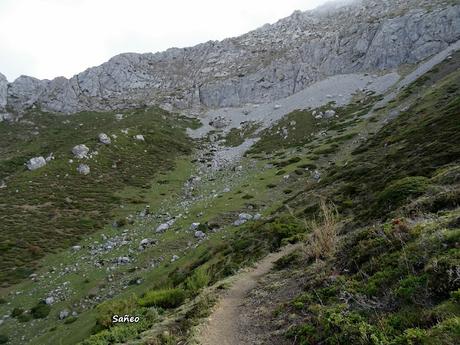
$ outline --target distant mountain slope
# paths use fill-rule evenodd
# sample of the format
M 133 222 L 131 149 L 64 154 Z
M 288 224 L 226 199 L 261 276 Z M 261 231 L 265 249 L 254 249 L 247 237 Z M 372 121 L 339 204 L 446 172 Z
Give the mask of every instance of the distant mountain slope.
M 49 81 L 22 76 L 8 85 L 5 78 L 0 74 L 0 107 L 14 113 L 35 106 L 47 111 L 70 113 L 85 110 L 105 110 L 155 104 L 182 109 L 197 106 L 215 107 L 236 106 L 246 103 L 261 103 L 286 97 L 327 76 L 360 71 L 380 71 L 396 68 L 402 64 L 419 62 L 443 49 L 460 38 L 460 6 L 457 1 L 404 1 L 394 0 L 388 1 L 362 0 L 339 6 L 324 6 L 312 11 L 302 12 L 298 11 L 272 25 L 267 25 L 241 36 L 220 41 L 212 41 L 189 48 L 172 48 L 164 52 L 143 54 L 127 53 L 116 56 L 100 66 L 91 68 L 69 79 L 61 77 Z

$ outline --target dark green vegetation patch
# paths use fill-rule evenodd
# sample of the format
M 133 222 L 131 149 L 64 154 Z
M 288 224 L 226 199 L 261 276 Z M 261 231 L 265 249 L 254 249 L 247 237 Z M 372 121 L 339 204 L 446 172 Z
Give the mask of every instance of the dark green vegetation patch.
M 149 186 L 153 177 L 160 172 L 171 169 L 175 158 L 191 152 L 191 143 L 185 133 L 185 128 L 195 126 L 191 119 L 182 118 L 159 109 L 141 109 L 127 112 L 122 120 L 116 120 L 113 113 L 82 113 L 70 116 L 59 116 L 35 112 L 28 114 L 18 123 L 0 123 L 0 181 L 4 180 L 8 188 L 1 189 L 0 214 L 0 281 L 4 284 L 16 282 L 30 275 L 35 267 L 35 262 L 46 254 L 68 246 L 105 225 L 112 215 L 112 210 L 122 201 L 113 193 L 128 186 L 139 188 Z M 47 156 L 52 152 L 55 158 L 45 166 L 35 171 L 28 171 L 24 165 L 28 159 L 37 156 Z M 84 144 L 90 148 L 90 152 L 99 152 L 90 159 L 79 160 L 73 157 L 71 150 L 77 144 Z M 98 133 L 114 134 L 111 145 L 103 145 L 97 140 Z M 80 175 L 76 170 L 79 163 L 89 164 L 91 171 L 89 175 Z M 132 136 L 142 134 L 146 141 L 136 141 Z M 122 133 L 123 129 L 128 129 L 128 134 Z

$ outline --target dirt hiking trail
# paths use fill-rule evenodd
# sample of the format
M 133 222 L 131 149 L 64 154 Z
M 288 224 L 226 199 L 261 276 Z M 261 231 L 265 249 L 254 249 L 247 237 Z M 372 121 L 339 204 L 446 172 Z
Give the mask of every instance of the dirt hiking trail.
M 214 308 L 206 323 L 202 327 L 196 340 L 198 344 L 205 345 L 228 345 L 259 344 L 254 334 L 251 330 L 251 320 L 243 316 L 242 318 L 245 299 L 249 292 L 257 286 L 258 281 L 272 269 L 274 262 L 298 248 L 298 245 L 289 245 L 282 248 L 279 252 L 271 253 L 257 263 L 255 267 L 251 268 L 240 273 L 235 277 L 230 287 L 220 299 Z

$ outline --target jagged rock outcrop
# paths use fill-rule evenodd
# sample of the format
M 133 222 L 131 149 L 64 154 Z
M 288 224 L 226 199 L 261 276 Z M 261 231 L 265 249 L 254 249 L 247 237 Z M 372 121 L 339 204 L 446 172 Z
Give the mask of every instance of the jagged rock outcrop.
M 173 48 L 161 53 L 137 54 L 129 53 L 116 56 L 100 66 L 88 69 L 68 80 L 62 77 L 43 81 L 23 76 L 8 85 L 8 107 L 18 112 L 34 106 L 50 111 L 69 113 L 84 110 L 105 110 L 157 104 L 182 109 L 198 106 L 211 107 L 238 106 L 247 103 L 263 103 L 286 97 L 327 76 L 364 71 L 376 71 L 396 68 L 402 64 L 419 62 L 460 39 L 460 5 L 450 2 L 417 0 L 401 1 L 357 0 L 350 4 L 338 6 L 324 6 L 316 10 L 304 12 L 298 11 L 272 25 L 267 25 L 241 36 L 218 42 L 214 41 L 183 49 Z
M 7 105 L 7 92 L 8 82 L 5 76 L 4 75 L 0 73 L 0 112 L 5 111 L 5 109 Z

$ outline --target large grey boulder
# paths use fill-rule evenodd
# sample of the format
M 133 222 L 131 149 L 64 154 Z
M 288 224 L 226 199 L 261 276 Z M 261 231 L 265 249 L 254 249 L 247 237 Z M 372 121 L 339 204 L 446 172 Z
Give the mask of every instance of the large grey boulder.
M 82 144 L 78 145 L 77 145 L 72 148 L 72 152 L 76 158 L 80 159 L 85 158 L 86 158 L 89 151 L 89 149 L 86 145 Z
M 110 137 L 106 134 L 104 133 L 100 133 L 98 136 L 99 141 L 102 143 L 107 145 L 111 143 L 111 141 Z
M 235 226 L 239 226 L 247 222 L 248 221 L 253 219 L 253 216 L 247 213 L 241 213 L 240 215 L 239 213 L 238 219 L 232 224 Z
M 29 170 L 33 171 L 45 166 L 46 165 L 46 161 L 44 157 L 42 156 L 38 156 L 40 157 L 34 157 L 29 160 L 26 164 L 26 165 L 28 169 Z
M 68 310 L 64 310 L 60 311 L 59 315 L 59 319 L 62 320 L 68 317 L 70 313 Z
M 206 238 L 206 234 L 204 232 L 200 231 L 195 231 L 194 235 L 195 237 L 196 238 L 201 239 L 201 240 L 205 238 Z
M 86 164 L 79 164 L 77 168 L 77 172 L 78 172 L 83 175 L 88 175 L 90 172 L 90 167 Z
M 190 225 L 190 230 L 193 231 L 197 230 L 200 225 L 200 223 L 199 222 L 195 222 Z
M 327 109 L 324 113 L 324 117 L 327 119 L 333 118 L 336 114 L 336 112 L 334 110 L 330 109 L 328 111 Z
M 175 222 L 175 221 L 176 220 L 172 219 L 168 221 L 159 225 L 156 229 L 156 233 L 162 233 L 169 229 Z
M 14 116 L 10 113 L 6 112 L 2 113 L 0 113 L 0 122 L 7 121 L 9 122 L 14 120 Z

